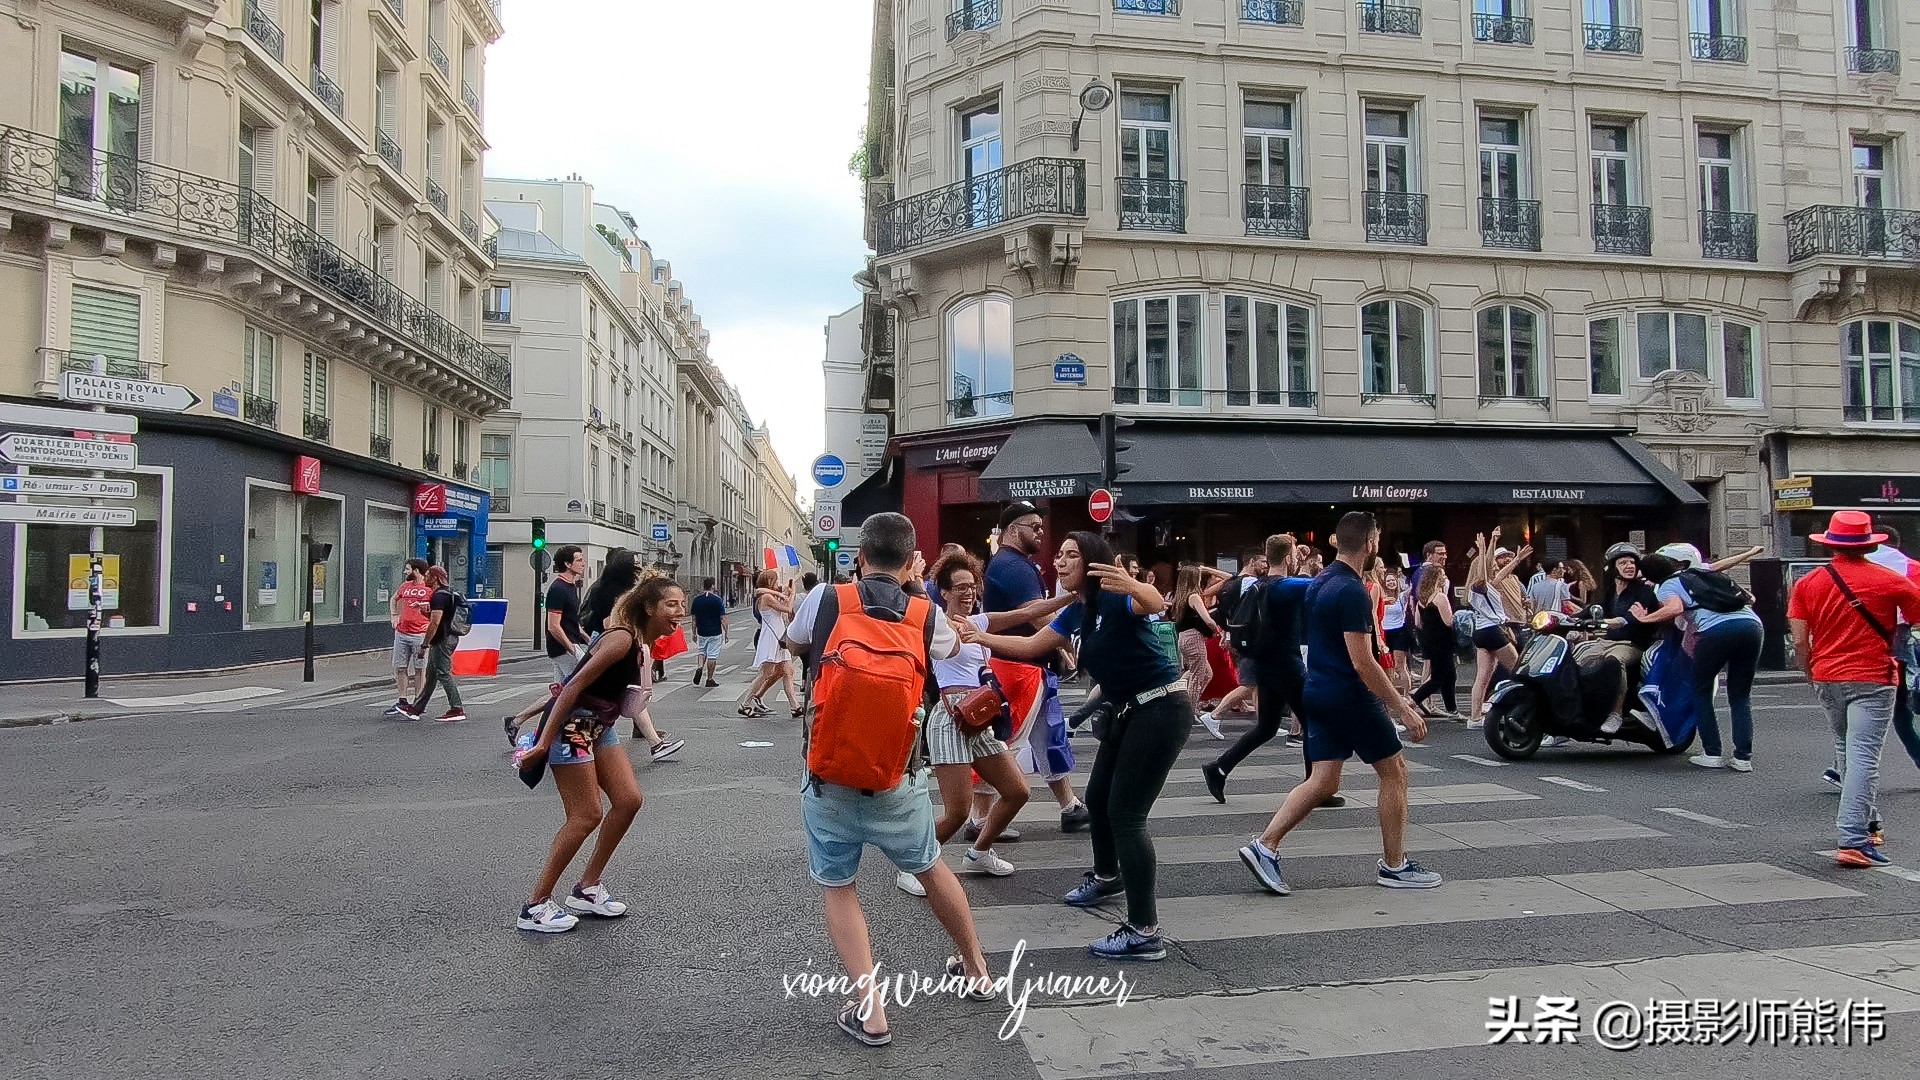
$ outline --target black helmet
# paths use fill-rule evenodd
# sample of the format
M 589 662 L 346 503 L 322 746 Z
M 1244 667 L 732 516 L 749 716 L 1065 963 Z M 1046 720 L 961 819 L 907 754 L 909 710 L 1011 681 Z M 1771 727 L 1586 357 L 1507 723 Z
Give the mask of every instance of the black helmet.
M 1621 542 L 1609 547 L 1604 554 L 1604 565 L 1609 569 L 1621 558 L 1626 557 L 1631 558 L 1638 562 L 1643 556 L 1641 551 L 1631 543 Z

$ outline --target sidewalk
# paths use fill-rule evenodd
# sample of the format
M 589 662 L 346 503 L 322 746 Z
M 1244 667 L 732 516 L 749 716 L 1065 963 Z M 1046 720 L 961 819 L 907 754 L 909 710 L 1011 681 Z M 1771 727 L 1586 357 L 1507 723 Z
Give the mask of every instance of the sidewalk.
M 211 675 L 156 675 L 103 677 L 98 698 L 84 698 L 82 679 L 0 686 L 0 728 L 61 723 L 187 707 L 271 699 L 277 705 L 393 685 L 394 674 L 388 649 L 372 652 L 316 658 L 314 682 L 304 682 L 302 661 L 279 662 Z M 513 672 L 518 664 L 547 659 L 544 650 L 536 652 L 525 642 L 507 644 L 500 661 L 502 675 Z

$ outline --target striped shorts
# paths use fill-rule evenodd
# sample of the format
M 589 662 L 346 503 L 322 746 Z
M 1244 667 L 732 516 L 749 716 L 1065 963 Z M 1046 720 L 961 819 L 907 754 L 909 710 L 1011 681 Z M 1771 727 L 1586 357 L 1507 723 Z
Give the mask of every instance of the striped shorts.
M 1006 752 L 1008 748 L 1007 744 L 996 738 L 991 727 L 970 737 L 962 735 L 943 704 L 936 704 L 927 722 L 927 741 L 929 762 L 934 766 L 971 764 L 975 760 Z

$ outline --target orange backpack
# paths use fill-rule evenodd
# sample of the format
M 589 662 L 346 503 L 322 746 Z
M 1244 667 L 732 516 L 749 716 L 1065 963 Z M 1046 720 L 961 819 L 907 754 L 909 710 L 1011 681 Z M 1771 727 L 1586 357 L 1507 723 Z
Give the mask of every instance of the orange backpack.
M 838 611 L 820 660 L 813 693 L 814 709 L 807 753 L 809 772 L 814 779 L 872 793 L 892 789 L 901 782 L 919 739 L 928 674 L 928 639 L 932 604 L 924 597 L 910 596 L 903 620 L 887 622 L 867 614 L 855 584 L 835 586 Z

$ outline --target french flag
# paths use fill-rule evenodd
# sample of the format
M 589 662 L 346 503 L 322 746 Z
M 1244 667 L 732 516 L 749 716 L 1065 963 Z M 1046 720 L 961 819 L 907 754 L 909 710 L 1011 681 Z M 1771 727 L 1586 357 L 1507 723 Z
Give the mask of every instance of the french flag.
M 785 562 L 788 567 L 799 567 L 799 558 L 796 548 L 790 544 L 784 546 L 784 554 Z
M 472 610 L 472 631 L 458 641 L 452 661 L 453 674 L 457 676 L 483 675 L 492 676 L 499 674 L 499 661 L 508 601 L 504 599 L 471 599 L 467 601 Z

